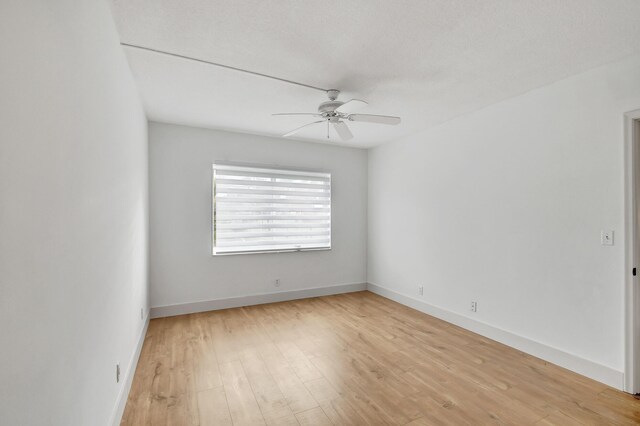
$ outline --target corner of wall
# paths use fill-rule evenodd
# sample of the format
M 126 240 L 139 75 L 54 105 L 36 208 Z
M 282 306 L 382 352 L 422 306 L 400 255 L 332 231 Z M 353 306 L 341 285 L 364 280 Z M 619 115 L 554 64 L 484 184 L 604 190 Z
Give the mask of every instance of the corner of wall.
M 549 362 L 617 389 L 623 390 L 624 382 L 624 373 L 609 367 L 527 338 L 522 336 L 427 303 L 422 301 L 379 285 L 367 282 L 367 290 L 406 306 L 488 338 Z
M 138 337 L 137 343 L 133 353 L 128 363 L 121 389 L 118 395 L 108 424 L 114 426 L 120 425 L 124 412 L 132 384 L 133 380 L 144 342 L 151 315 L 148 313 L 151 312 L 147 309 L 148 314 L 146 316 L 142 330 Z

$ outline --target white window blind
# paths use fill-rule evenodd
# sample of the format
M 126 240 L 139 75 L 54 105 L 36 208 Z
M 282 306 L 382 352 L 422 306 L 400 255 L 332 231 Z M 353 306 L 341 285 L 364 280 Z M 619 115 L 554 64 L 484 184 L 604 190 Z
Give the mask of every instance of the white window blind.
M 327 173 L 213 164 L 213 255 L 266 252 L 293 251 L 327 249 L 331 249 L 331 174 Z

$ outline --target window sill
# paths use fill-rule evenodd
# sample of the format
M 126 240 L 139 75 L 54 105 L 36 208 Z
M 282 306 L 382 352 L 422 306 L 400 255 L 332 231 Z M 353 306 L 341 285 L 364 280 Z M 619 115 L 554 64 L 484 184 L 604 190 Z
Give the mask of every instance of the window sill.
M 286 253 L 305 252 L 326 251 L 330 251 L 333 249 L 330 247 L 326 248 L 311 248 L 297 249 L 275 250 L 251 251 L 232 252 L 224 253 L 212 253 L 212 257 L 227 256 L 239 255 L 252 254 L 261 254 Z

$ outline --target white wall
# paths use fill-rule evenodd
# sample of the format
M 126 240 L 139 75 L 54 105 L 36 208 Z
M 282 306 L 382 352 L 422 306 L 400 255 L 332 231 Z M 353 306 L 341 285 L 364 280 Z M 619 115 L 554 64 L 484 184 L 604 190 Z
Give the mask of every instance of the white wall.
M 150 249 L 151 305 L 155 307 L 257 294 L 366 282 L 367 153 L 363 150 L 172 125 L 150 122 Z M 332 251 L 326 251 L 220 256 L 212 256 L 211 237 L 212 181 L 212 162 L 221 160 L 261 164 L 323 169 L 332 172 Z M 273 281 L 278 277 L 282 285 L 276 289 Z
M 102 0 L 70 1 L 3 0 L 0 4 L 0 250 L 0 425 L 107 425 L 123 383 L 115 384 L 115 364 L 120 361 L 124 375 L 145 322 L 140 317 L 140 307 L 147 307 L 147 122 L 125 59 L 121 50 L 107 3 Z
M 369 213 L 368 278 L 370 282 L 569 353 L 621 372 L 623 368 L 624 212 L 623 113 L 640 108 L 640 57 L 632 57 L 558 82 L 448 122 L 414 136 L 369 151 Z M 600 246 L 600 230 L 616 230 L 614 247 Z M 478 313 L 470 313 L 471 300 L 478 301 Z M 424 296 L 417 296 L 417 285 L 425 285 Z

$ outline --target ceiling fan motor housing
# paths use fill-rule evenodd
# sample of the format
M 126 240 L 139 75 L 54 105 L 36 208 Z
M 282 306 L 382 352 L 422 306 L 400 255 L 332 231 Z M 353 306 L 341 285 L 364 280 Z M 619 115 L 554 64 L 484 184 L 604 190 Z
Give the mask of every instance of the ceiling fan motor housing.
M 332 89 L 327 91 L 327 95 L 330 100 L 324 102 L 319 105 L 318 110 L 321 114 L 324 114 L 328 116 L 336 115 L 335 110 L 339 107 L 345 103 L 337 100 L 340 93 L 340 91 L 336 89 Z
M 340 107 L 344 102 L 339 101 L 335 100 L 329 100 L 331 101 L 326 101 L 320 104 L 317 110 L 321 113 L 329 113 L 334 112 L 336 108 Z

